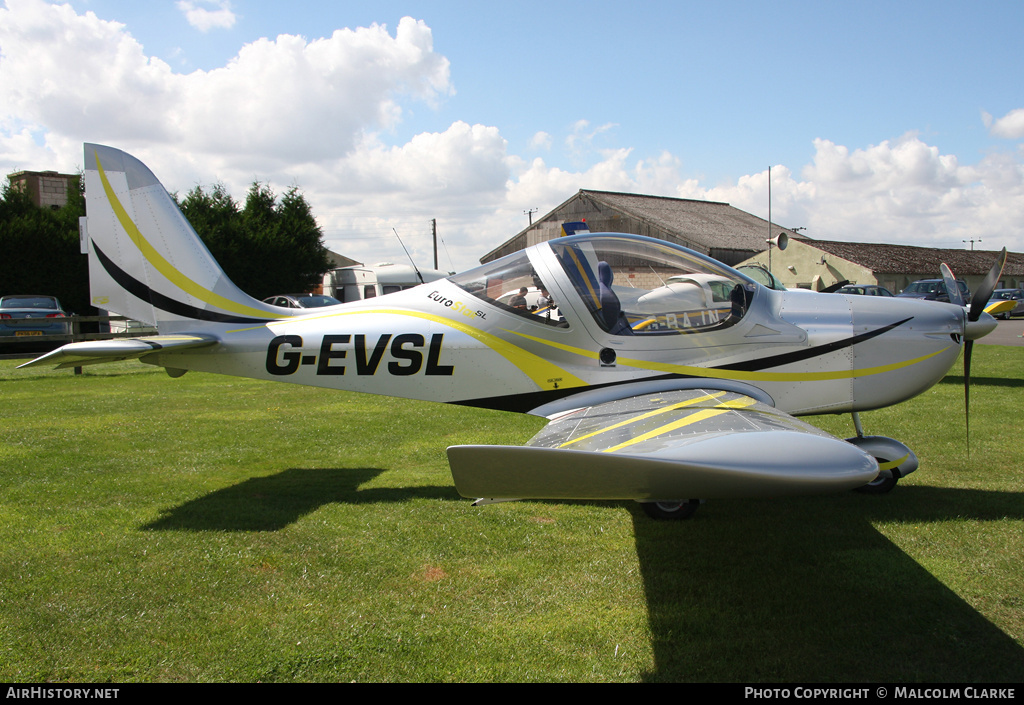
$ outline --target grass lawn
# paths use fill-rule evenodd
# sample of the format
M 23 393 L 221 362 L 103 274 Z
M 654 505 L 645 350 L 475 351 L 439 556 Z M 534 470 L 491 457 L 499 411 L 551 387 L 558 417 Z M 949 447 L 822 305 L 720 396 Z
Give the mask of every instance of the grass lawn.
M 1024 671 L 1024 414 L 1020 413 L 1024 348 L 975 347 L 970 458 L 964 439 L 962 378 L 954 375 L 909 403 L 863 415 L 866 433 L 898 437 L 917 452 L 922 468 L 888 495 L 707 502 L 690 522 L 653 522 L 633 502 L 520 502 L 475 508 L 454 492 L 444 447 L 458 443 L 523 443 L 544 424 L 530 417 L 193 373 L 176 380 L 145 364 L 121 363 L 70 371 L 15 370 L 16 361 L 0 361 L 0 682 L 51 681 L 1023 681 Z M 854 435 L 849 416 L 810 419 L 838 436 Z

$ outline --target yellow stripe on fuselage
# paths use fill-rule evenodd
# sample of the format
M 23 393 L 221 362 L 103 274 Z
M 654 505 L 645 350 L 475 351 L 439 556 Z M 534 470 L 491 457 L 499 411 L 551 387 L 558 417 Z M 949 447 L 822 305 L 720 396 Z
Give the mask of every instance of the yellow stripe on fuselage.
M 490 349 L 502 356 L 526 375 L 542 390 L 549 390 L 561 388 L 588 386 L 588 383 L 545 359 L 521 348 L 506 340 L 465 323 L 429 313 L 402 309 L 360 309 L 361 310 L 335 312 L 298 319 L 284 319 L 268 323 L 266 327 L 282 325 L 299 325 L 336 317 L 383 314 L 416 318 L 442 324 L 474 338 Z M 228 333 L 238 332 L 249 329 L 230 330 Z
M 952 346 L 948 346 L 935 352 L 915 358 L 886 365 L 856 369 L 815 372 L 772 372 L 727 370 L 658 362 L 620 357 L 616 358 L 619 365 L 654 371 L 698 377 L 742 381 L 777 382 L 827 381 L 869 376 L 899 370 L 919 363 L 941 354 Z M 597 352 L 566 345 L 515 331 L 506 331 L 546 345 L 593 359 L 599 357 Z

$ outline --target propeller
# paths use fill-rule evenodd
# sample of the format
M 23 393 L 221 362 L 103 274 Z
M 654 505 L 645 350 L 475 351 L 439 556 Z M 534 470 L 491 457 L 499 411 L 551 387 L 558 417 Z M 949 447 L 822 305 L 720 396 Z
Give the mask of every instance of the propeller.
M 940 265 L 940 271 L 950 302 L 962 307 L 966 306 L 966 302 L 953 274 L 951 270 L 945 262 Z
M 969 394 L 971 362 L 974 340 L 988 334 L 995 328 L 995 320 L 984 313 L 984 309 L 998 283 L 1007 259 L 1007 250 L 1003 248 L 992 267 L 972 297 L 964 326 L 964 363 L 965 423 L 967 438 L 967 449 L 969 458 Z M 951 303 L 963 306 L 966 302 L 949 266 L 942 262 L 940 269 Z

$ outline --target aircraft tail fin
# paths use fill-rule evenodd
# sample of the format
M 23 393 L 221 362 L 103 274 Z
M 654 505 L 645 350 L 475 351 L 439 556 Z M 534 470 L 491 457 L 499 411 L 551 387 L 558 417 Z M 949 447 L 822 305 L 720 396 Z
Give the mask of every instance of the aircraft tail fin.
M 89 256 L 90 293 L 92 305 L 160 327 L 160 333 L 201 329 L 204 322 L 256 324 L 289 316 L 289 311 L 260 302 L 241 291 L 230 281 L 154 174 L 139 160 L 120 150 L 95 144 L 85 144 L 86 227 Z

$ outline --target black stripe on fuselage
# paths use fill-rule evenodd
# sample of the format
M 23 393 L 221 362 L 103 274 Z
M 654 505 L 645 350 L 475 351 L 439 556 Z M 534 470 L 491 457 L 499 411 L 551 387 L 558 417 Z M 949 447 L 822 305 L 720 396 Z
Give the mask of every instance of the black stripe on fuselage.
M 457 401 L 451 403 L 467 406 L 525 413 L 540 406 L 572 395 L 584 391 L 633 383 L 639 381 L 647 381 L 700 378 L 700 375 L 692 375 L 671 373 L 632 380 L 564 389 L 542 391 L 513 395 Z M 907 318 L 879 328 L 840 340 L 795 352 L 765 357 L 733 364 L 707 368 L 711 370 L 722 370 L 744 372 L 760 371 L 825 355 L 857 344 L 881 335 L 911 320 Z M 714 380 L 708 383 L 713 386 Z
M 94 240 L 92 246 L 97 257 L 102 266 L 117 284 L 136 297 L 160 309 L 179 316 L 196 320 L 225 323 L 252 324 L 260 324 L 265 323 L 269 320 L 241 317 L 201 309 L 175 300 L 153 290 L 120 268 L 100 250 Z
M 844 339 L 798 351 L 720 366 L 713 369 L 733 371 L 760 371 L 770 368 L 807 360 L 855 345 L 881 335 L 912 320 L 910 317 L 876 329 Z

